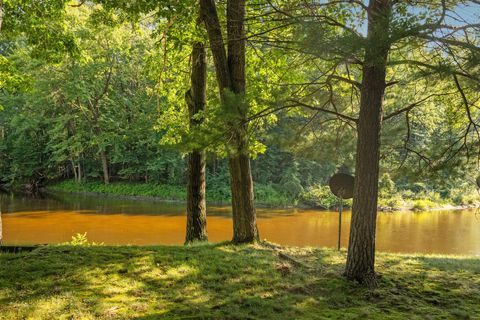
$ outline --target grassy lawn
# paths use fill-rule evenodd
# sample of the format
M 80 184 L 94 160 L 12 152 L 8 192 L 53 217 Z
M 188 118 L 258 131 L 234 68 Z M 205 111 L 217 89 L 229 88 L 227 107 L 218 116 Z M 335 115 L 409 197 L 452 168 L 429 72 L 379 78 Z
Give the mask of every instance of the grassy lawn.
M 378 254 L 377 267 L 382 276 L 378 288 L 369 290 L 344 280 L 341 276 L 345 260 L 345 252 L 339 254 L 332 250 L 283 248 L 281 250 L 305 264 L 297 264 L 278 255 L 276 251 L 262 245 L 234 246 L 225 243 L 193 246 L 123 247 L 91 246 L 47 246 L 29 253 L 15 254 L 0 254 L 0 319 L 475 319 L 480 317 L 480 258 L 466 257 Z

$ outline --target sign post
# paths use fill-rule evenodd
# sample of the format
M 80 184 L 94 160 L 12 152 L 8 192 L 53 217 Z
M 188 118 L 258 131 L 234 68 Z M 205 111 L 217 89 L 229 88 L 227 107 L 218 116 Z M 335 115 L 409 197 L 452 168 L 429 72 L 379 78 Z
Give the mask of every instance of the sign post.
M 338 233 L 338 246 L 337 246 L 338 251 L 340 251 L 341 245 L 341 239 L 342 221 L 342 216 L 343 204 L 343 200 L 340 196 L 339 199 L 339 221 L 338 226 L 339 224 Z
M 350 175 L 342 173 L 337 173 L 330 178 L 329 182 L 329 186 L 331 191 L 338 199 L 339 218 L 338 233 L 338 243 L 337 248 L 339 252 L 341 248 L 341 237 L 342 221 L 343 203 L 343 199 L 349 199 L 353 197 L 354 177 Z

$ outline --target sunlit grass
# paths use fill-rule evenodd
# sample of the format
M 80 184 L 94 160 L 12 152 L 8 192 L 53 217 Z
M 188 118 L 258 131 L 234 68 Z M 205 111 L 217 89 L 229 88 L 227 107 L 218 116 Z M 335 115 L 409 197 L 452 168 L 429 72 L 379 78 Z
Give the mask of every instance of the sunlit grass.
M 283 252 L 305 264 L 300 265 L 280 257 L 274 250 L 260 245 L 234 246 L 227 244 L 206 244 L 191 246 L 134 247 L 78 246 L 48 246 L 29 253 L 17 254 L 0 254 L 0 319 L 181 319 L 185 318 L 204 319 L 454 319 L 475 319 L 480 313 L 480 258 L 473 257 L 378 254 L 377 267 L 382 276 L 376 289 L 367 289 L 346 281 L 342 276 L 346 252 L 337 253 L 331 250 L 308 248 L 281 248 Z

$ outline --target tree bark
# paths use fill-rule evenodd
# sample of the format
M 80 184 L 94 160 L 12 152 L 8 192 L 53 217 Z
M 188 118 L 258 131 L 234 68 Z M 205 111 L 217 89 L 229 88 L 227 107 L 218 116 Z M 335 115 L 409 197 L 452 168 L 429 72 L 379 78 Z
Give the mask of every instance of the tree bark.
M 345 273 L 347 278 L 368 285 L 375 285 L 375 244 L 380 153 L 380 135 L 383 112 L 383 103 L 386 84 L 386 65 L 389 48 L 388 33 L 391 5 L 389 0 L 370 0 L 368 12 L 368 32 L 362 83 L 359 120 L 357 130 L 358 137 L 357 142 L 355 182 L 350 234 L 346 267 Z
M 220 93 L 220 97 L 224 103 L 224 90 L 230 88 L 230 81 L 227 58 L 222 32 L 214 0 L 200 0 L 200 13 L 202 21 L 205 23 L 209 42 L 214 62 L 216 75 Z
M 253 187 L 248 146 L 248 129 L 247 118 L 248 108 L 243 108 L 246 89 L 245 62 L 245 30 L 244 26 L 245 14 L 245 0 L 227 0 L 227 41 L 228 55 L 225 50 L 225 46 L 214 0 L 200 0 L 200 5 L 202 18 L 205 23 L 216 70 L 217 80 L 223 105 L 226 106 L 226 91 L 233 93 L 237 102 L 236 105 L 229 100 L 228 107 L 235 108 L 236 119 L 227 124 L 231 131 L 234 145 L 233 151 L 229 155 L 229 165 L 231 185 L 232 201 L 233 229 L 234 233 L 233 238 L 233 243 L 243 243 L 257 241 L 259 236 L 257 226 Z
M 205 150 L 192 150 L 188 157 L 188 171 L 187 202 L 187 220 L 186 243 L 198 241 L 208 241 L 206 225 L 206 202 L 205 163 Z M 193 129 L 201 124 L 204 121 L 195 117 L 201 112 L 205 110 L 206 104 L 207 61 L 206 56 L 206 50 L 203 43 L 196 43 L 193 45 L 192 56 L 191 89 L 186 93 L 186 100 L 189 111 L 190 127 Z
M 4 15 L 4 4 L 3 0 L 0 0 L 0 32 L 1 30 L 3 25 Z
M 103 174 L 104 178 L 104 183 L 109 185 L 110 179 L 108 167 L 108 162 L 105 150 L 102 148 L 100 151 L 100 158 L 101 158 Z
M 0 245 L 2 244 L 3 238 L 3 232 L 2 217 L 2 211 L 0 206 Z
M 81 183 L 82 181 L 82 175 L 81 162 L 79 157 L 78 162 L 78 182 Z

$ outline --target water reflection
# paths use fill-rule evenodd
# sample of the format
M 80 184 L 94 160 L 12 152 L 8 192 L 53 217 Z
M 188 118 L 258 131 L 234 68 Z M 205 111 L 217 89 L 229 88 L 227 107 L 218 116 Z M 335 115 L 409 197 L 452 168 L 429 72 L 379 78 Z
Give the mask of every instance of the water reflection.
M 0 195 L 1 206 L 3 214 L 4 243 L 13 244 L 56 243 L 69 241 L 74 234 L 87 232 L 89 240 L 109 244 L 135 244 L 139 245 L 160 244 L 180 244 L 184 241 L 186 217 L 184 204 L 147 201 L 138 201 L 104 197 L 98 197 L 63 194 L 56 194 L 41 198 L 34 198 L 26 196 Z M 475 215 L 475 210 L 443 211 L 417 213 L 380 213 L 378 217 L 377 246 L 379 251 L 458 254 L 480 254 L 480 218 Z M 312 210 L 282 209 L 272 209 L 258 208 L 258 221 L 261 237 L 284 245 L 335 247 L 338 228 L 338 214 L 334 212 L 327 212 Z M 208 206 L 208 232 L 211 241 L 229 240 L 232 236 L 231 212 L 229 206 Z M 347 246 L 350 212 L 345 212 L 343 218 L 342 246 Z

